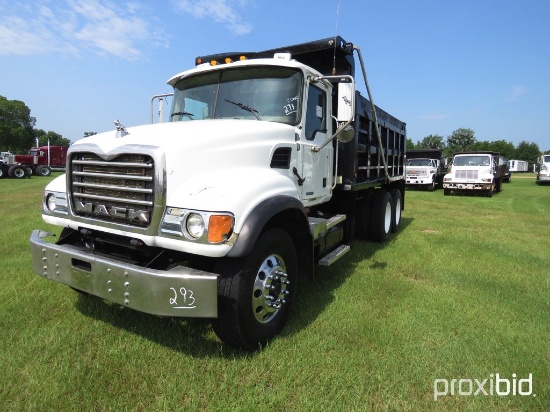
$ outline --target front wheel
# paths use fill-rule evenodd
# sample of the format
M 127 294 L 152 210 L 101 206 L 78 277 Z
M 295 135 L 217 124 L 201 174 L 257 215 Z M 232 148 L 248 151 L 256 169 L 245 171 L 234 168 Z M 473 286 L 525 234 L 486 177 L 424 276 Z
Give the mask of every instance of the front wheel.
M 26 171 L 24 167 L 20 165 L 12 165 L 8 170 L 8 175 L 13 178 L 20 179 L 25 178 L 27 175 Z
M 296 290 L 297 270 L 297 259 L 293 241 L 287 232 L 278 228 L 272 228 L 262 233 L 248 256 L 241 258 L 225 258 L 216 265 L 215 272 L 220 274 L 218 286 L 218 318 L 213 320 L 213 328 L 218 337 L 227 344 L 247 350 L 254 350 L 264 345 L 282 329 L 288 317 L 291 302 Z

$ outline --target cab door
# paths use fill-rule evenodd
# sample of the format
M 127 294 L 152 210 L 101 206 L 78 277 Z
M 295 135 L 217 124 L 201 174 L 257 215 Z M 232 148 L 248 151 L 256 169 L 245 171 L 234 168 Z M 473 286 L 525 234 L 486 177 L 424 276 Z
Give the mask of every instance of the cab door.
M 334 151 L 332 143 L 327 144 L 320 152 L 311 151 L 312 147 L 320 146 L 330 137 L 329 132 L 330 121 L 328 107 L 328 91 L 326 86 L 319 81 L 316 85 L 310 84 L 308 88 L 307 102 L 305 108 L 305 118 L 302 124 L 303 126 L 300 140 L 302 149 L 300 150 L 302 159 L 301 176 L 303 180 L 302 189 L 302 200 L 306 206 L 324 202 L 326 197 L 330 195 L 332 183 L 333 167 L 333 155 Z

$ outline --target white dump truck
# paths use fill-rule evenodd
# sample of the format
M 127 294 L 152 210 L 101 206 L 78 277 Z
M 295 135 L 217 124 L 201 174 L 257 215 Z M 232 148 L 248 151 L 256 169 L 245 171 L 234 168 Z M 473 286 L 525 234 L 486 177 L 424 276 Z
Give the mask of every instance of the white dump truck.
M 444 174 L 441 167 L 442 151 L 439 149 L 411 149 L 407 151 L 406 174 L 406 187 L 416 187 L 425 188 L 430 191 L 432 191 L 442 186 Z
M 46 222 L 64 228 L 54 244 L 49 233 L 35 229 L 30 237 L 34 271 L 41 277 L 65 284 L 87 295 L 93 295 L 139 311 L 161 316 L 211 318 L 215 333 L 228 344 L 253 351 L 281 331 L 296 297 L 296 287 L 314 281 L 314 265 L 331 265 L 348 251 L 354 238 L 385 242 L 399 228 L 405 197 L 406 125 L 362 96 L 356 87 L 356 58 L 360 61 L 367 89 L 365 70 L 359 48 L 337 36 L 312 42 L 252 53 L 224 53 L 197 57 L 195 67 L 168 79 L 174 90 L 169 122 L 126 128 L 118 121 L 114 130 L 76 141 L 68 151 L 66 174 L 54 179 L 44 190 L 42 216 Z
M 508 168 L 506 159 L 497 152 L 460 152 L 454 154 L 451 169 L 444 177 L 443 187 L 445 196 L 455 192 L 472 192 L 477 191 L 485 194 L 486 196 L 491 197 L 494 192 L 500 192 L 502 189 L 502 184 L 507 175 Z

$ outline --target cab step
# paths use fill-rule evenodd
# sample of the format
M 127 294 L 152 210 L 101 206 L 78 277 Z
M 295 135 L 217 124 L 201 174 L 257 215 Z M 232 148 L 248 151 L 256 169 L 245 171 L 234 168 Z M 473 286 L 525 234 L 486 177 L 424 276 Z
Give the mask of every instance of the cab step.
M 351 248 L 351 246 L 347 245 L 344 244 L 339 246 L 335 249 L 326 255 L 318 261 L 318 265 L 323 266 L 329 266 L 345 255 Z

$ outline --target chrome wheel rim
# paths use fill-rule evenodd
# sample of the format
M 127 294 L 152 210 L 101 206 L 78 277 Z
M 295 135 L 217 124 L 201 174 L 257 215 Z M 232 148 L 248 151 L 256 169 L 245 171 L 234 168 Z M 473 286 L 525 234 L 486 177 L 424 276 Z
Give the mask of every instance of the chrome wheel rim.
M 281 256 L 274 254 L 269 256 L 263 261 L 258 270 L 254 283 L 252 295 L 252 310 L 257 321 L 261 323 L 268 323 L 277 315 L 287 302 L 289 292 L 288 287 L 289 283 L 285 263 Z

